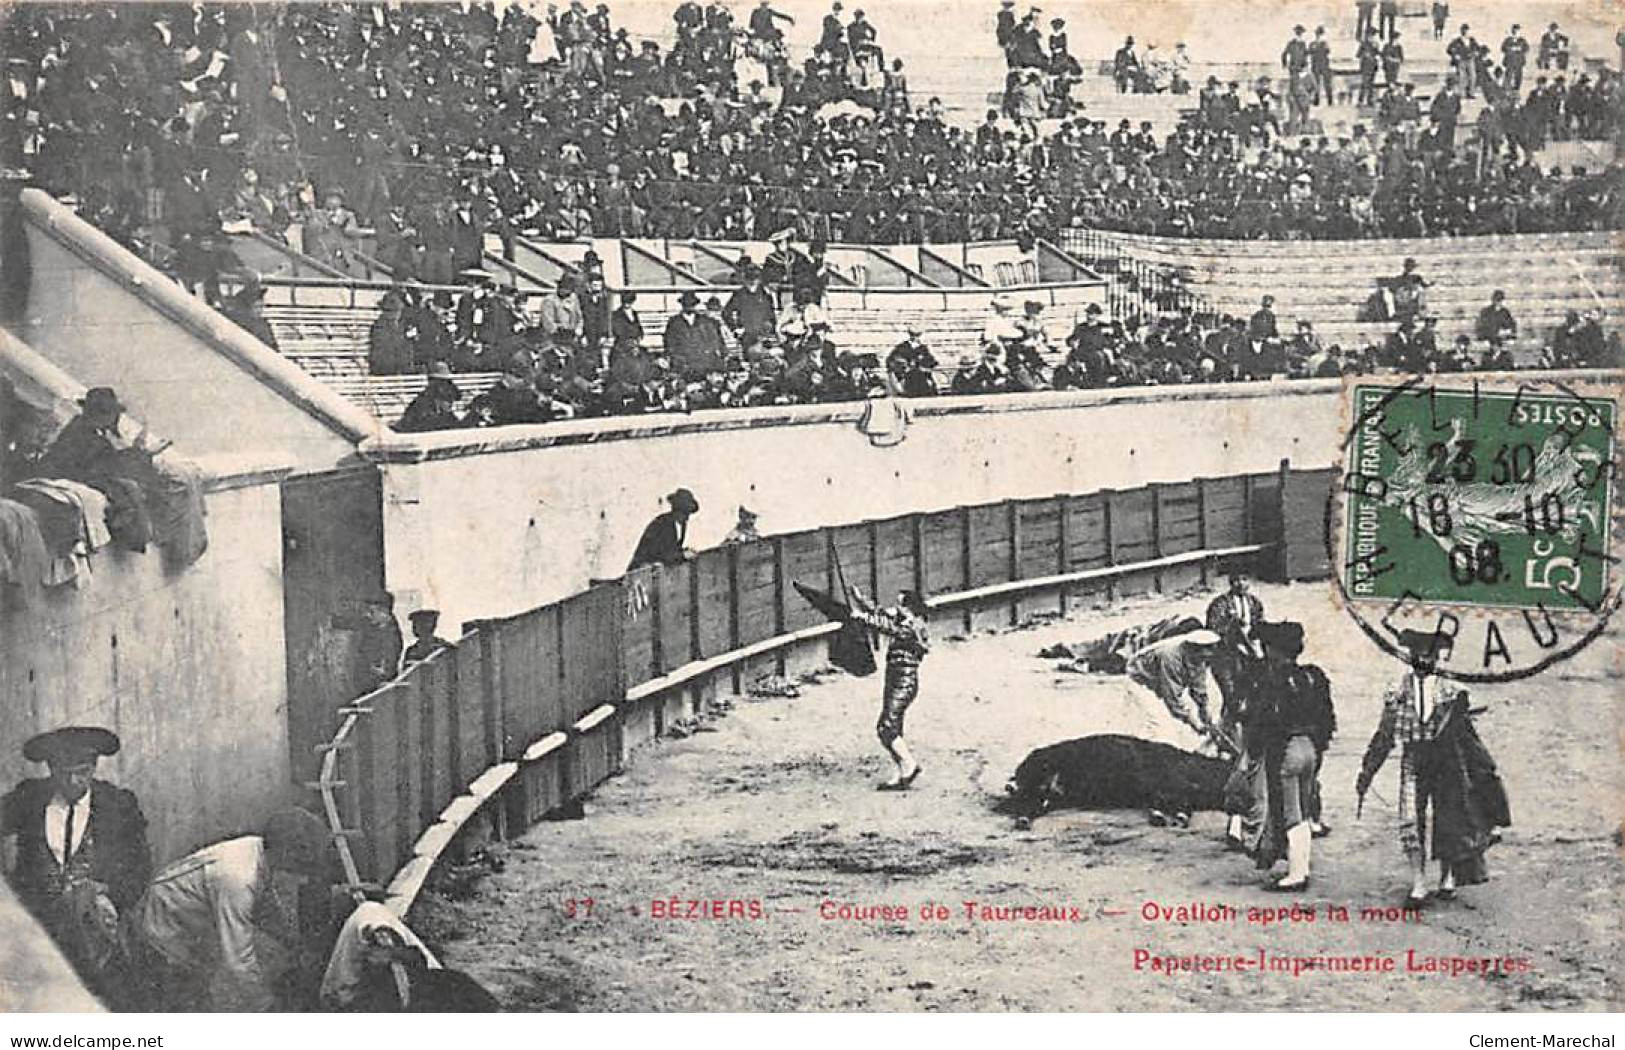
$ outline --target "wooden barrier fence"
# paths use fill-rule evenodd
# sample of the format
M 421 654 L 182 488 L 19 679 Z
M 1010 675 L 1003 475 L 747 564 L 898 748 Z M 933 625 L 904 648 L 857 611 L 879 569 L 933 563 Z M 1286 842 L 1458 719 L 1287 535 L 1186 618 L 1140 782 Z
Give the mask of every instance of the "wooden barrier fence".
M 907 587 L 925 594 L 934 616 L 963 630 L 1012 625 L 1037 614 L 1066 612 L 1077 603 L 1203 585 L 1221 564 L 1241 562 L 1266 579 L 1321 577 L 1328 571 L 1320 532 L 1331 470 L 1293 471 L 1284 460 L 1280 471 L 964 507 L 788 534 L 706 551 L 679 565 L 647 568 L 517 616 L 473 623 L 460 641 L 343 710 L 315 784 L 355 895 L 380 891 L 399 914 L 408 909 L 436 860 L 473 813 L 486 808 L 497 835 L 521 829 L 582 796 L 619 770 L 629 751 L 703 709 L 719 691 L 739 692 L 759 677 L 821 663 L 820 641 L 836 629 L 794 592 L 793 581 L 835 591 L 840 581 L 884 599 Z

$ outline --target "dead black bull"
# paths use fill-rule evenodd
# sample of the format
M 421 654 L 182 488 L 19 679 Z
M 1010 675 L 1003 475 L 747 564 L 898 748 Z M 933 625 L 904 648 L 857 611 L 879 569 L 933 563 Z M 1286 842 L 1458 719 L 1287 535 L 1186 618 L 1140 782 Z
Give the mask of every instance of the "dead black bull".
M 1150 809 L 1173 813 L 1224 809 L 1224 788 L 1232 764 L 1226 760 L 1199 755 L 1169 745 L 1128 736 L 1111 734 L 1072 739 L 1034 750 L 1018 765 L 998 810 L 1014 816 L 1022 824 L 1055 809 Z

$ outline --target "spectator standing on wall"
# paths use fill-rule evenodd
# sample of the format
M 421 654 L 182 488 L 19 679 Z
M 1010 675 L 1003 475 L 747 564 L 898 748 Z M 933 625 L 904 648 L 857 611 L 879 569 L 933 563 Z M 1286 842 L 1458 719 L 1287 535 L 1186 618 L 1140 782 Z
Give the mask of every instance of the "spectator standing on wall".
M 1451 41 L 1447 47 L 1447 53 L 1456 77 L 1466 97 L 1472 99 L 1475 95 L 1476 85 L 1478 43 L 1472 36 L 1469 24 L 1462 24 L 1457 37 Z
M 1354 34 L 1357 41 L 1363 42 L 1374 28 L 1373 15 L 1377 0 L 1356 0 L 1356 25 Z
M 1129 36 L 1115 54 L 1113 61 L 1113 78 L 1119 93 L 1127 93 L 1132 90 L 1138 90 L 1140 63 L 1134 49 L 1134 38 Z
M 1386 37 L 1397 36 L 1397 20 L 1399 13 L 1399 7 L 1398 0 L 1380 0 L 1378 9 L 1379 25 L 1379 32 Z
M 1308 47 L 1308 54 L 1314 90 L 1315 105 L 1331 105 L 1334 100 L 1334 87 L 1330 49 L 1324 26 L 1316 26 L 1313 40 Z
M 698 500 L 688 488 L 680 487 L 665 497 L 670 509 L 655 516 L 644 529 L 628 567 L 629 572 L 645 565 L 675 565 L 689 559 L 692 555 L 685 545 L 688 521 L 699 509 Z
M 1357 98 L 1358 105 L 1367 106 L 1375 103 L 1375 79 L 1379 69 L 1382 50 L 1376 33 L 1372 29 L 1360 42 L 1357 52 L 1357 66 L 1360 79 L 1360 86 Z
M 1552 22 L 1542 36 L 1537 57 L 1537 67 L 1542 70 L 1555 69 L 1560 72 L 1567 71 L 1569 59 L 1569 39 L 1560 29 L 1558 22 Z
M 1308 69 L 1309 63 L 1308 44 L 1304 37 L 1306 31 L 1304 26 L 1300 24 L 1293 27 L 1292 36 L 1284 47 L 1281 58 L 1282 64 L 1290 78 Z
M 1381 58 L 1386 86 L 1392 87 L 1398 85 L 1405 55 L 1398 31 L 1394 31 L 1388 37 L 1388 41 L 1381 50 Z
M 1438 40 L 1443 39 L 1445 28 L 1448 23 L 1450 10 L 1448 2 L 1444 0 L 1433 0 L 1431 7 L 1431 12 L 1433 32 L 1433 39 Z
M 1531 45 L 1522 34 L 1520 25 L 1514 23 L 1510 28 L 1508 36 L 1501 43 L 1502 61 L 1504 73 L 1503 87 L 1507 92 L 1516 94 L 1521 91 L 1524 70 Z

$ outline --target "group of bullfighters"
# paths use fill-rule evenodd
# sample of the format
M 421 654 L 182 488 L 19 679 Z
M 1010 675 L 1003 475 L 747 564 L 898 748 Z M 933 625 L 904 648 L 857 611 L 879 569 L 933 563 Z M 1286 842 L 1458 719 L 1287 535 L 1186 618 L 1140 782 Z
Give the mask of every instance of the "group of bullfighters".
M 1112 633 L 1081 645 L 1052 647 L 1043 654 L 1075 660 L 1086 671 L 1124 674 L 1156 695 L 1172 715 L 1204 738 L 1199 750 L 1225 769 L 1221 799 L 1204 790 L 1200 765 L 1191 776 L 1192 794 L 1149 792 L 1186 810 L 1219 803 L 1227 814 L 1226 847 L 1252 856 L 1266 872 L 1284 857 L 1286 873 L 1266 883 L 1268 889 L 1290 893 L 1308 888 L 1313 840 L 1332 832 L 1322 815 L 1319 773 L 1337 722 L 1329 679 L 1318 665 L 1300 662 L 1305 636 L 1302 624 L 1268 618 L 1245 573 L 1231 572 L 1227 589 L 1208 604 L 1204 619 L 1177 617 Z M 1449 636 L 1401 630 L 1395 640 L 1407 657 L 1403 678 L 1385 694 L 1382 716 L 1365 752 L 1355 786 L 1360 805 L 1389 754 L 1400 746 L 1400 771 L 1397 801 L 1399 836 L 1411 877 L 1404 903 L 1411 908 L 1455 896 L 1458 887 L 1487 880 L 1483 854 L 1510 822 L 1508 802 L 1494 763 L 1474 729 L 1467 694 L 1436 675 L 1439 661 L 1448 655 Z M 1105 803 L 1099 782 L 1114 775 L 1099 768 L 1088 773 L 1082 795 L 1099 806 Z M 1189 813 L 1152 809 L 1153 823 L 1189 823 Z M 1210 676 L 1222 694 L 1219 716 L 1213 716 L 1207 682 Z M 1430 893 L 1426 871 L 1430 856 L 1439 863 L 1439 881 Z M 1052 771 L 1057 760 L 1052 755 L 1034 768 Z M 1077 783 L 1067 801 L 1078 804 Z M 1109 791 L 1121 803 L 1125 788 Z M 1071 755 L 1103 755 L 1072 748 Z M 1169 780 L 1165 768 L 1150 779 Z M 1122 744 L 1109 753 L 1122 761 Z

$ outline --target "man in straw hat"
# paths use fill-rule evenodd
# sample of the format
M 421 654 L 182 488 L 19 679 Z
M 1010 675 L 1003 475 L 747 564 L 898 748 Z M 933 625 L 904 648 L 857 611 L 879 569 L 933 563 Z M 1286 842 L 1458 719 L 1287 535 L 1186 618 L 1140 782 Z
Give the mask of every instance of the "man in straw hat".
M 95 777 L 98 758 L 119 752 L 120 737 L 103 727 L 71 726 L 36 735 L 22 745 L 26 760 L 46 764 L 48 776 L 23 780 L 0 800 L 0 837 L 15 836 L 15 863 L 8 877 L 22 902 L 41 922 L 92 989 L 104 995 L 116 990 L 122 957 L 117 934 L 119 922 L 140 897 L 151 871 L 145 819 L 135 794 Z
M 679 487 L 665 498 L 671 508 L 655 516 L 644 529 L 627 570 L 650 564 L 672 565 L 680 563 L 690 557 L 685 545 L 687 524 L 690 517 L 699 511 L 698 501 L 690 489 Z
M 206 846 L 160 870 L 137 909 L 132 930 L 154 990 L 150 1009 L 168 1012 L 191 1010 L 265 1011 L 276 1007 L 278 981 L 284 971 L 316 965 L 308 950 L 316 946 L 303 927 L 300 897 L 308 885 L 323 903 L 334 878 L 333 837 L 326 823 L 307 811 L 290 807 L 272 814 L 259 834 L 239 836 Z

